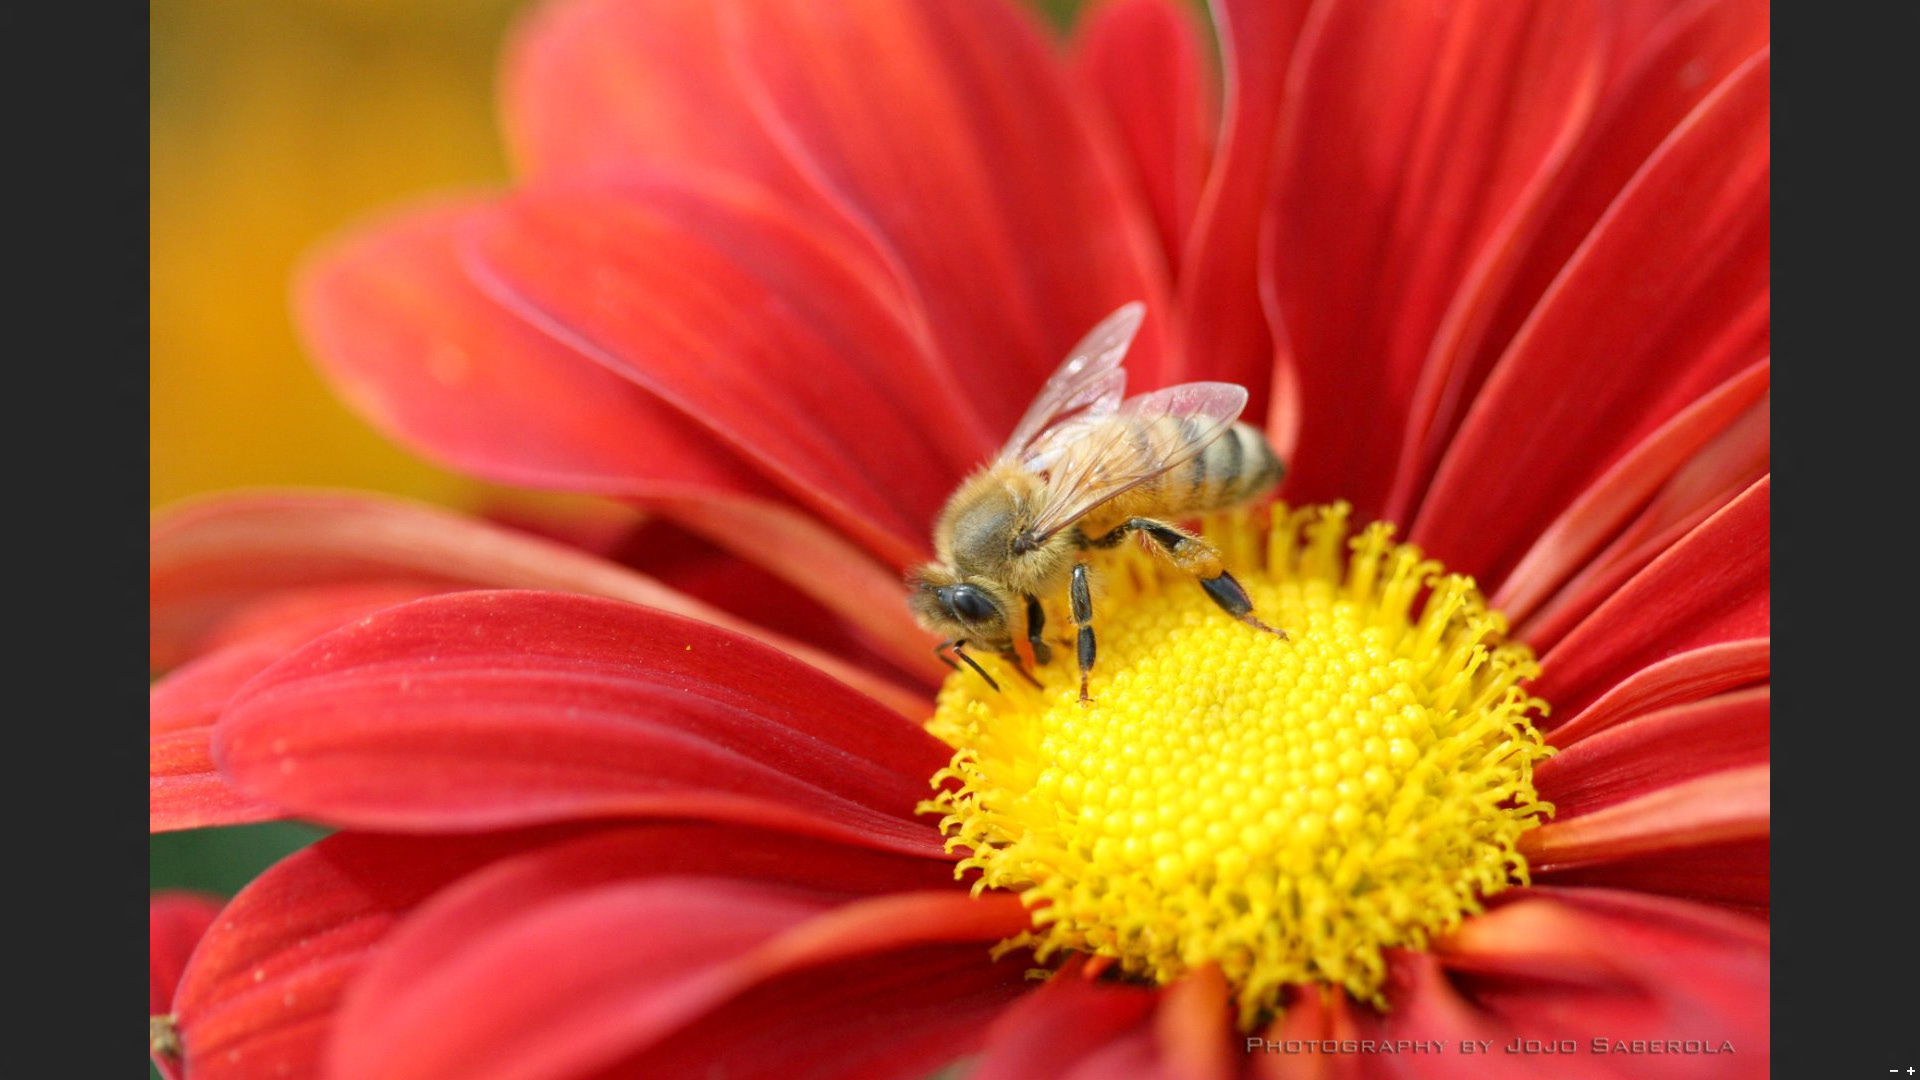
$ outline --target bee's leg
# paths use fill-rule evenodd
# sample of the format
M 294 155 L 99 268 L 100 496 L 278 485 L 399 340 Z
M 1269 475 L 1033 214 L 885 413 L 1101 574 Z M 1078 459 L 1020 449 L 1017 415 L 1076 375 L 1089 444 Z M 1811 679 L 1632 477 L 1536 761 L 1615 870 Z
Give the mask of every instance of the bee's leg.
M 1080 677 L 1080 702 L 1085 705 L 1091 701 L 1088 695 L 1088 679 L 1096 654 L 1095 636 L 1091 626 L 1092 605 L 1087 563 L 1078 563 L 1072 568 L 1070 591 L 1072 617 L 1077 629 L 1078 662 Z
M 1267 625 L 1252 614 L 1252 603 L 1244 588 L 1224 568 L 1217 576 L 1200 579 L 1200 584 L 1214 602 L 1229 614 L 1248 624 L 1286 639 L 1289 635 L 1283 630 Z
M 1051 659 L 1051 647 L 1042 639 L 1045 623 L 1045 613 L 1039 600 L 1031 595 L 1026 596 L 1027 636 L 1031 646 L 1035 663 L 1042 666 L 1047 665 Z
M 1129 532 L 1141 531 L 1154 541 L 1159 551 L 1177 567 L 1196 576 L 1211 599 L 1230 615 L 1257 628 L 1287 638 L 1285 631 L 1267 625 L 1252 614 L 1252 601 L 1244 589 L 1225 568 L 1217 548 L 1205 539 L 1169 524 L 1148 518 L 1134 517 L 1095 542 L 1100 547 L 1114 546 Z

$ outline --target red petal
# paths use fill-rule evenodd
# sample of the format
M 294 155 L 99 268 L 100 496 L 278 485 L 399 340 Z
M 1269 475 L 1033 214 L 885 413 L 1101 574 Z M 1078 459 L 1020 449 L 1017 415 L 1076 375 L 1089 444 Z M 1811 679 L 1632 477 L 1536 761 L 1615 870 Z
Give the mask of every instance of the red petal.
M 1036 1076 L 1063 1076 L 1078 1063 L 1111 1042 L 1139 1029 L 1157 1004 L 1159 992 L 1139 987 L 1100 983 L 1080 977 L 1077 972 L 1062 972 L 1006 1010 L 987 1032 L 982 1059 L 971 1075 L 972 1080 L 1021 1080 Z
M 278 808 L 232 788 L 213 765 L 209 744 L 213 723 L 236 689 L 286 654 L 288 646 L 271 642 L 232 645 L 182 668 L 154 685 L 150 692 L 150 831 L 155 832 L 273 820 L 283 815 Z
M 1513 1038 L 1575 1042 L 1574 1057 L 1553 1059 L 1521 1054 L 1519 1063 L 1537 1070 L 1543 1060 L 1586 1070 L 1602 1076 L 1698 1077 L 1707 1069 L 1718 1075 L 1767 1075 L 1769 1060 L 1769 940 L 1765 925 L 1754 919 L 1680 901 L 1600 890 L 1533 889 L 1464 924 L 1456 934 L 1435 947 L 1465 1003 L 1503 1028 L 1502 1043 Z M 1683 1042 L 1671 1053 L 1630 1053 L 1634 1041 Z M 1610 1054 L 1601 1057 L 1593 1043 L 1605 1039 Z
M 1647 564 L 1770 472 L 1770 395 L 1751 408 L 1669 478 L 1649 504 L 1626 527 L 1552 598 L 1514 631 L 1541 651 L 1547 650 Z
M 1226 1080 L 1238 1072 L 1232 1042 L 1234 1014 L 1229 1004 L 1230 988 L 1218 967 L 1209 964 L 1185 975 L 1165 989 L 1154 1024 L 1155 1040 L 1170 1075 L 1188 1080 Z
M 657 815 L 765 823 L 907 852 L 938 852 L 938 832 L 913 809 L 950 751 L 916 725 L 779 652 L 712 626 L 624 603 L 551 593 L 507 592 L 439 596 L 387 611 L 316 641 L 256 678 L 228 709 L 215 734 L 214 759 L 239 788 L 321 821 L 384 830 L 470 830 L 589 817 Z
M 1599 109 L 1542 204 L 1539 230 L 1530 243 L 1512 252 L 1496 277 L 1507 284 L 1445 326 L 1435 348 L 1436 366 L 1449 372 L 1448 409 L 1435 423 L 1436 434 L 1452 433 L 1489 369 L 1609 207 L 1658 147 L 1702 100 L 1769 40 L 1769 4 L 1738 0 L 1702 0 L 1687 5 L 1655 0 L 1650 4 L 1679 9 L 1647 38 L 1649 19 L 1660 19 L 1666 12 L 1635 12 L 1630 5 L 1613 5 L 1615 40 L 1612 63 L 1629 65 L 1612 73 Z
M 1280 385 L 1274 369 L 1275 339 L 1263 302 L 1258 244 L 1269 189 L 1276 125 L 1285 98 L 1287 74 L 1310 4 L 1302 0 L 1211 0 L 1223 63 L 1224 105 L 1221 140 L 1180 263 L 1179 293 L 1189 335 L 1184 364 L 1169 381 L 1200 378 L 1235 382 L 1250 391 L 1249 421 L 1259 422 L 1262 402 L 1269 402 L 1267 417 L 1277 451 L 1288 454 L 1296 437 L 1296 404 L 1279 396 Z
M 1550 725 L 1553 743 L 1567 746 L 1642 712 L 1694 700 L 1767 680 L 1770 673 L 1770 639 L 1760 638 L 1711 645 L 1684 652 L 1652 664 L 1621 681 L 1593 703 L 1558 726 Z
M 1497 0 L 1441 5 L 1360 0 L 1326 5 L 1308 21 L 1280 125 L 1263 263 L 1301 388 L 1303 429 L 1287 492 L 1298 501 L 1351 500 L 1362 521 L 1381 514 L 1402 448 L 1403 430 L 1435 334 L 1457 293 L 1483 288 L 1484 263 L 1522 242 L 1535 226 L 1534 207 L 1592 109 L 1606 42 L 1596 3 L 1514 4 Z
M 1190 7 L 1168 0 L 1104 0 L 1081 13 L 1073 64 L 1111 115 L 1138 187 L 1154 217 L 1169 270 L 1177 272 L 1210 163 L 1219 114 L 1203 40 Z
M 1714 904 L 1764 919 L 1770 912 L 1770 838 L 1763 837 L 1708 844 L 1615 859 L 1607 862 L 1534 872 L 1533 881 L 1542 885 L 1604 887 L 1638 893 L 1658 894 Z
M 225 901 L 215 896 L 185 891 L 162 891 L 150 896 L 150 1014 L 159 1015 L 171 1012 L 175 992 L 192 951 L 225 905 Z
M 178 656 L 200 646 L 211 628 L 232 619 L 241 604 L 256 605 L 289 589 L 320 585 L 352 589 L 311 593 L 312 612 L 299 603 L 277 613 L 289 620 L 275 639 L 285 648 L 388 603 L 430 592 L 478 587 L 548 589 L 609 597 L 681 614 L 760 639 L 913 716 L 926 714 L 922 697 L 806 644 L 771 633 L 632 571 L 569 547 L 419 504 L 362 496 L 280 494 L 202 501 L 175 510 L 157 519 L 152 534 L 150 585 L 156 656 Z M 929 676 L 938 671 L 923 644 L 926 636 L 906 620 L 898 580 L 886 575 L 885 605 L 871 582 L 883 573 L 842 542 L 797 547 L 790 534 L 760 538 L 749 525 L 736 530 L 746 551 L 777 550 L 781 559 L 808 556 L 813 576 L 843 576 L 878 644 L 897 662 Z M 363 599 L 355 590 L 392 579 L 417 585 L 374 585 Z M 338 606 L 339 618 L 328 624 L 328 606 Z M 765 519 L 776 524 L 787 519 L 783 511 Z
M 1681 411 L 1622 457 L 1572 503 L 1537 540 L 1501 586 L 1491 603 L 1517 623 L 1526 619 L 1550 592 L 1574 573 L 1663 484 L 1767 394 L 1770 383 L 1770 360 L 1761 360 Z
M 1562 748 L 1560 753 L 1535 767 L 1534 784 L 1541 798 L 1554 804 L 1557 820 L 1561 821 L 1676 782 L 1725 769 L 1768 762 L 1770 747 L 1770 687 L 1760 687 L 1665 709 L 1632 719 L 1585 739 L 1565 744 L 1557 731 L 1549 740 Z
M 1032 960 L 1017 953 L 989 963 L 983 941 L 917 946 L 871 955 L 858 955 L 770 977 L 652 1047 L 608 1071 L 608 1077 L 667 1077 L 721 1075 L 738 1080 L 838 1080 L 851 1076 L 875 1080 L 925 1080 L 977 1048 L 988 1024 L 1029 987 L 1023 976 Z
M 520 170 L 534 174 L 607 175 L 644 163 L 679 163 L 752 178 L 799 201 L 817 197 L 754 115 L 721 35 L 715 6 L 705 0 L 657 0 L 643 5 L 617 0 L 573 0 L 539 6 L 515 34 L 504 65 L 502 97 L 503 123 L 511 156 Z
M 1454 569 L 1498 581 L 1559 511 L 1625 451 L 1703 393 L 1766 354 L 1746 333 L 1728 336 L 1767 288 L 1770 155 L 1768 61 L 1763 54 L 1728 78 L 1667 140 L 1620 195 L 1522 327 L 1482 389 L 1446 452 L 1411 535 Z
M 1545 655 L 1533 692 L 1563 710 L 1577 710 L 1629 676 L 1657 662 L 1705 646 L 1766 636 L 1770 626 L 1770 483 L 1765 478 L 1691 532 L 1633 578 Z
M 835 906 L 834 893 L 846 894 L 829 862 L 817 855 L 778 862 L 802 886 L 730 880 L 680 876 L 586 885 L 587 862 L 577 859 L 547 883 L 534 865 L 505 866 L 465 887 L 407 931 L 344 1009 L 331 1060 L 334 1073 L 342 1077 L 572 1075 L 606 1066 L 658 1042 L 744 991 L 778 977 L 849 960 L 950 943 L 968 943 L 977 967 L 988 968 L 984 946 L 1029 925 L 1023 906 L 1011 895 L 975 902 L 957 888 L 886 896 Z M 423 937 L 428 966 L 418 970 L 408 963 Z M 636 1075 L 684 1075 L 680 1070 L 634 1070 Z M 494 911 L 490 895 L 504 893 L 505 909 Z M 805 1001 L 786 1011 L 806 1013 L 814 1003 Z
M 762 197 L 707 179 L 697 190 L 680 180 L 632 180 L 615 189 L 559 188 L 522 193 L 489 214 L 474 235 L 481 282 L 511 309 L 685 412 L 804 501 L 900 564 L 924 549 L 924 530 L 960 476 L 987 455 L 996 441 L 977 420 L 958 381 L 937 364 L 889 295 L 886 281 L 836 240 Z
M 1523 835 L 1518 848 L 1530 864 L 1544 871 L 1703 845 L 1758 839 L 1770 836 L 1770 766 L 1763 764 L 1732 768 L 1676 782 L 1590 812 L 1536 828 Z
M 425 840 L 345 834 L 329 837 L 279 862 L 237 895 L 212 925 L 188 965 L 175 1000 L 190 1075 L 197 1080 L 269 1076 L 308 1077 L 318 1074 L 320 1053 L 340 994 L 395 922 L 422 899 L 472 868 L 561 834 L 548 832 Z
M 762 494 L 768 487 L 714 439 L 644 390 L 499 307 L 474 287 L 455 253 L 454 236 L 479 204 L 459 204 L 415 213 L 353 235 L 316 256 L 301 274 L 295 298 L 297 319 L 310 349 L 345 399 L 397 441 L 450 467 L 517 486 L 628 495 L 690 486 Z
M 722 15 L 760 117 L 800 166 L 886 252 L 925 310 L 931 334 L 995 433 L 1009 430 L 1030 396 L 1087 329 L 1127 301 L 1143 300 L 1151 313 L 1128 363 L 1143 386 L 1162 382 L 1171 342 L 1167 291 L 1146 208 L 1127 189 L 1122 156 L 1094 130 L 1091 103 L 1076 96 L 1048 43 L 1019 6 L 999 1 L 933 5 L 909 0 L 847 0 L 841 3 L 729 4 Z

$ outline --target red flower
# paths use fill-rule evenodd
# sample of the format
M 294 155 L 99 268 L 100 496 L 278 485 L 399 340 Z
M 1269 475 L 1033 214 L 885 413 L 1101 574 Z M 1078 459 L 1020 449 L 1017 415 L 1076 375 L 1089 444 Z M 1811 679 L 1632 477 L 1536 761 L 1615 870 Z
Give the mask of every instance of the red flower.
M 351 237 L 313 263 L 299 294 L 308 340 L 347 398 L 409 447 L 497 482 L 598 493 L 642 507 L 741 560 L 687 564 L 690 540 L 626 566 L 605 536 L 569 544 L 374 498 L 281 496 L 206 503 L 161 518 L 153 546 L 154 686 L 153 826 L 158 830 L 298 816 L 343 830 L 275 867 L 233 900 L 193 953 L 171 1003 L 188 1076 L 920 1075 L 977 1053 L 975 1076 L 1540 1074 L 1545 1051 L 1554 1075 L 1747 1075 L 1768 1066 L 1768 11 L 1757 3 L 1220 3 L 1223 91 L 1216 106 L 1205 35 L 1173 0 L 1115 0 L 1092 12 L 1063 56 L 1005 3 L 566 2 L 543 9 L 521 30 L 506 72 L 506 130 L 525 179 L 509 194 L 436 205 Z M 1542 661 L 1529 690 L 1553 706 L 1532 787 L 1557 813 L 1517 841 L 1530 876 L 1425 945 L 1387 947 L 1378 1008 L 1337 976 L 1292 986 L 1253 1047 L 1232 1025 L 1259 1020 L 1229 958 L 1206 956 L 1157 987 L 1123 956 L 1047 958 L 1063 975 L 1029 983 L 1033 954 L 990 947 L 1035 928 L 1016 893 L 957 885 L 939 827 L 914 809 L 955 749 L 924 731 L 938 669 L 898 585 L 957 478 L 989 454 L 1050 369 L 1090 324 L 1136 298 L 1151 312 L 1127 362 L 1136 388 L 1208 377 L 1241 383 L 1292 473 L 1281 493 L 1293 504 L 1344 499 L 1480 584 Z

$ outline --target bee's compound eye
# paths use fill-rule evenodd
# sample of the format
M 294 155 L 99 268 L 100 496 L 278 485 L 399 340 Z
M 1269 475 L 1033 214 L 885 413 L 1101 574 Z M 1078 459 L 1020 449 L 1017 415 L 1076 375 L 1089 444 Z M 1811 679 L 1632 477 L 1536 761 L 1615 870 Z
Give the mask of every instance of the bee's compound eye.
M 979 622 L 992 619 L 998 612 L 991 600 L 979 589 L 970 585 L 958 585 L 941 589 L 942 599 L 957 616 L 970 622 Z

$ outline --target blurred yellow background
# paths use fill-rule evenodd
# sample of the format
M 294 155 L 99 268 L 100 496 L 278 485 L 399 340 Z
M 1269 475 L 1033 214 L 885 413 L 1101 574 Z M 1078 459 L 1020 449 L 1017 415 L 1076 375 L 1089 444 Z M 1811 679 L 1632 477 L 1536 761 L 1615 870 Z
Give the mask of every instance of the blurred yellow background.
M 498 184 L 507 176 L 494 121 L 495 63 L 518 0 L 158 0 L 150 6 L 151 53 L 150 242 L 150 497 L 155 506 L 206 490 L 268 484 L 368 487 L 456 504 L 473 499 L 478 486 L 420 462 L 387 442 L 335 401 L 296 342 L 288 310 L 288 279 L 299 258 L 319 240 L 368 213 L 437 188 Z

